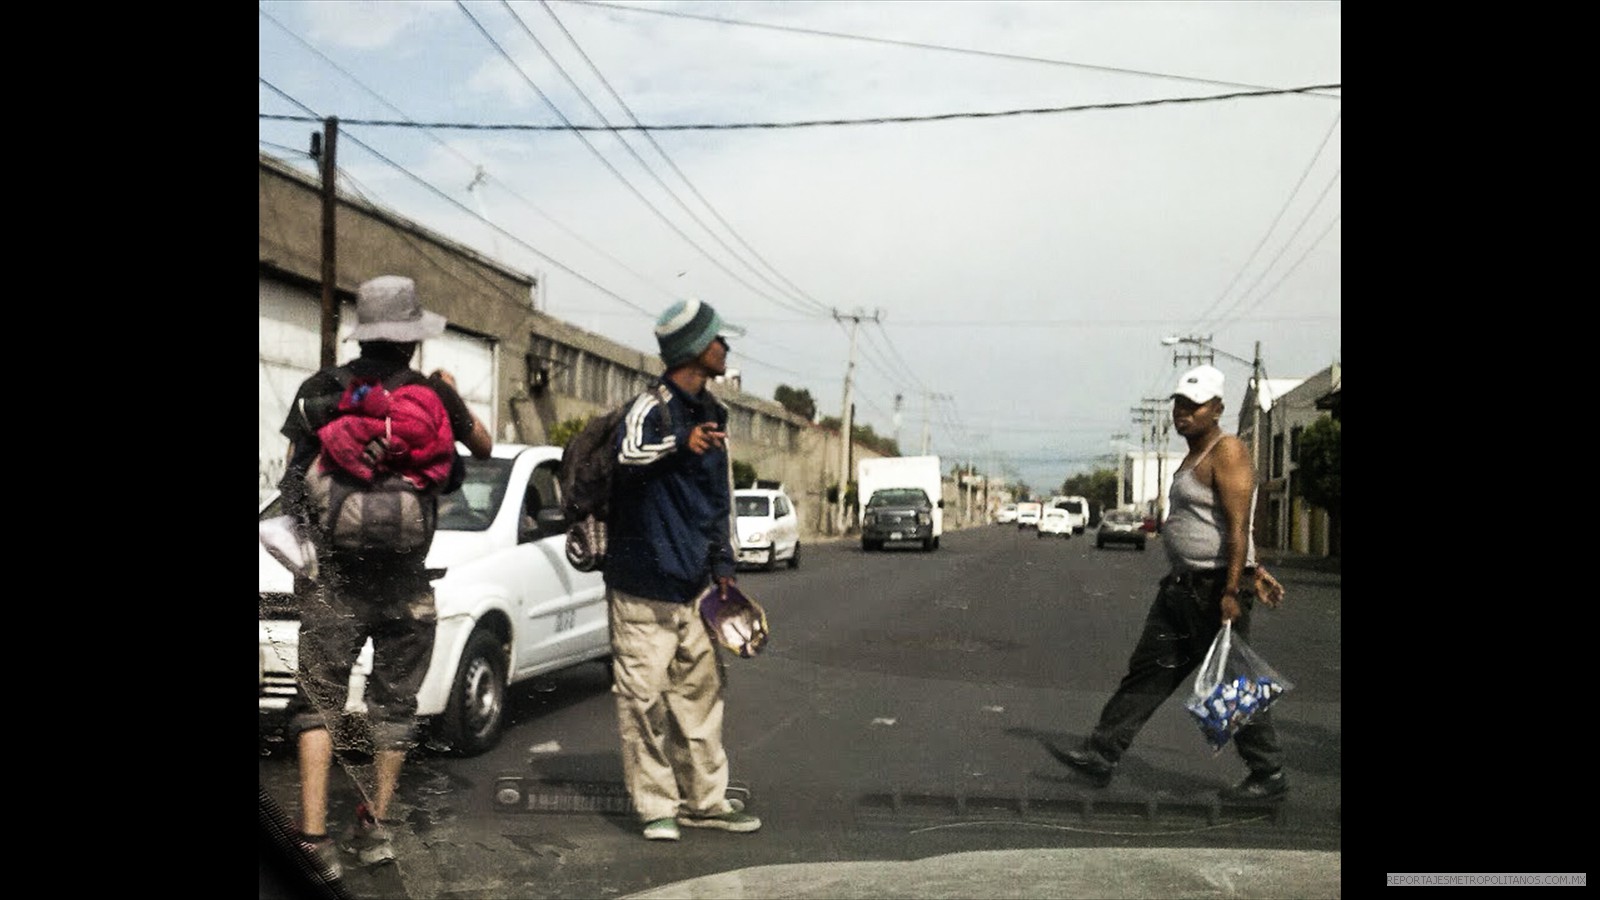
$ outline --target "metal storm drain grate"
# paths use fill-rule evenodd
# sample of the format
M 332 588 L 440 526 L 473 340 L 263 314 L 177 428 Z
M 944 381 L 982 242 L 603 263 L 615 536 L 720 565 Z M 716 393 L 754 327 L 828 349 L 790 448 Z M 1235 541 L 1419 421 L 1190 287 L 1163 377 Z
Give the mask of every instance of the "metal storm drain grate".
M 633 814 L 634 807 L 624 784 L 613 782 L 556 780 L 522 776 L 501 776 L 496 779 L 493 794 L 493 808 L 499 813 L 541 813 L 562 814 L 581 813 L 619 815 Z M 748 803 L 750 794 L 749 789 L 741 784 L 730 784 L 725 796 L 731 799 L 736 798 Z
M 1011 795 L 992 792 L 944 792 L 933 790 L 897 789 L 863 795 L 856 801 L 856 818 L 860 824 L 887 827 L 904 827 L 953 822 L 1030 822 L 1153 831 L 1269 820 L 1274 824 L 1283 824 L 1284 804 L 1225 804 L 1213 797 L 1181 797 L 1158 793 L 1104 796 L 1072 795 L 1044 795 L 1021 791 Z

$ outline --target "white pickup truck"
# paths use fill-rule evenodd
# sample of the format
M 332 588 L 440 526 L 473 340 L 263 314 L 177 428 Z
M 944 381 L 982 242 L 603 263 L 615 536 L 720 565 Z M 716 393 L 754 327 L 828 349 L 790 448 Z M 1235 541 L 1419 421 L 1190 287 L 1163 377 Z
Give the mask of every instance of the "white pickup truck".
M 439 524 L 426 564 L 445 573 L 434 581 L 438 624 L 433 657 L 419 694 L 419 716 L 426 717 L 429 740 L 464 756 L 481 753 L 496 745 L 504 728 L 507 686 L 548 672 L 610 655 L 609 629 L 602 574 L 575 571 L 565 557 L 565 526 L 557 484 L 561 447 L 499 444 L 488 460 L 469 459 L 462 489 L 441 499 Z M 260 718 L 264 734 L 280 725 L 282 711 L 296 691 L 298 621 L 291 574 L 260 547 L 259 575 Z M 372 650 L 368 642 L 352 674 L 349 708 L 360 711 Z M 282 514 L 276 497 L 259 512 L 262 520 Z

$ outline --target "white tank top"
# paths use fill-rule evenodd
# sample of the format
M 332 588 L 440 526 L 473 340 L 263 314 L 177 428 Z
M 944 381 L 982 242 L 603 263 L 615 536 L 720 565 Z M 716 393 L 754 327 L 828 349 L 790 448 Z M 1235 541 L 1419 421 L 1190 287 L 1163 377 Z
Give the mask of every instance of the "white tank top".
M 1170 512 L 1162 527 L 1161 540 L 1173 572 L 1199 570 L 1224 569 L 1228 565 L 1223 543 L 1227 532 L 1220 520 L 1219 505 L 1215 490 L 1199 482 L 1194 470 L 1217 443 L 1220 437 L 1206 447 L 1192 464 L 1176 471 L 1169 491 Z M 1257 565 L 1253 540 L 1253 520 L 1256 492 L 1253 487 L 1250 505 L 1250 518 L 1246 530 L 1247 542 L 1245 563 L 1247 567 Z

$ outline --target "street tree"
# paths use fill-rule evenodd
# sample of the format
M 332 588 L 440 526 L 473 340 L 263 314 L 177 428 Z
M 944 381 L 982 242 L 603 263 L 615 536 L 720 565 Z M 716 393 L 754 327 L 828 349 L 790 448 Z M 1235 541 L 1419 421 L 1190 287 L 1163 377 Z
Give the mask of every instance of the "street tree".
M 774 399 L 788 411 L 810 422 L 816 421 L 817 404 L 808 389 L 797 389 L 781 383 L 775 390 Z
M 1341 447 L 1342 426 L 1339 421 L 1328 416 L 1323 416 L 1303 431 L 1300 437 L 1299 453 L 1294 475 L 1302 495 L 1308 503 L 1326 510 L 1329 516 L 1330 544 L 1335 556 L 1340 553 L 1342 526 Z

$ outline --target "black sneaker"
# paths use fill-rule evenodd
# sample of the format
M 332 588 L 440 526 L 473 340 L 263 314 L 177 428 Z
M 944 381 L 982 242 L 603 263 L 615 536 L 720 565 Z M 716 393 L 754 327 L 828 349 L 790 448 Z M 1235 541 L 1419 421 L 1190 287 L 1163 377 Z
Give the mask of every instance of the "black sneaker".
M 1285 773 L 1280 770 L 1268 775 L 1253 773 L 1236 785 L 1223 789 L 1218 793 L 1221 799 L 1227 801 L 1257 801 L 1281 799 L 1290 789 Z
M 1091 782 L 1096 787 L 1104 787 L 1109 784 L 1115 771 L 1115 765 L 1108 763 L 1092 751 L 1084 750 L 1063 750 L 1046 740 L 1045 748 L 1055 759 L 1071 768 Z

